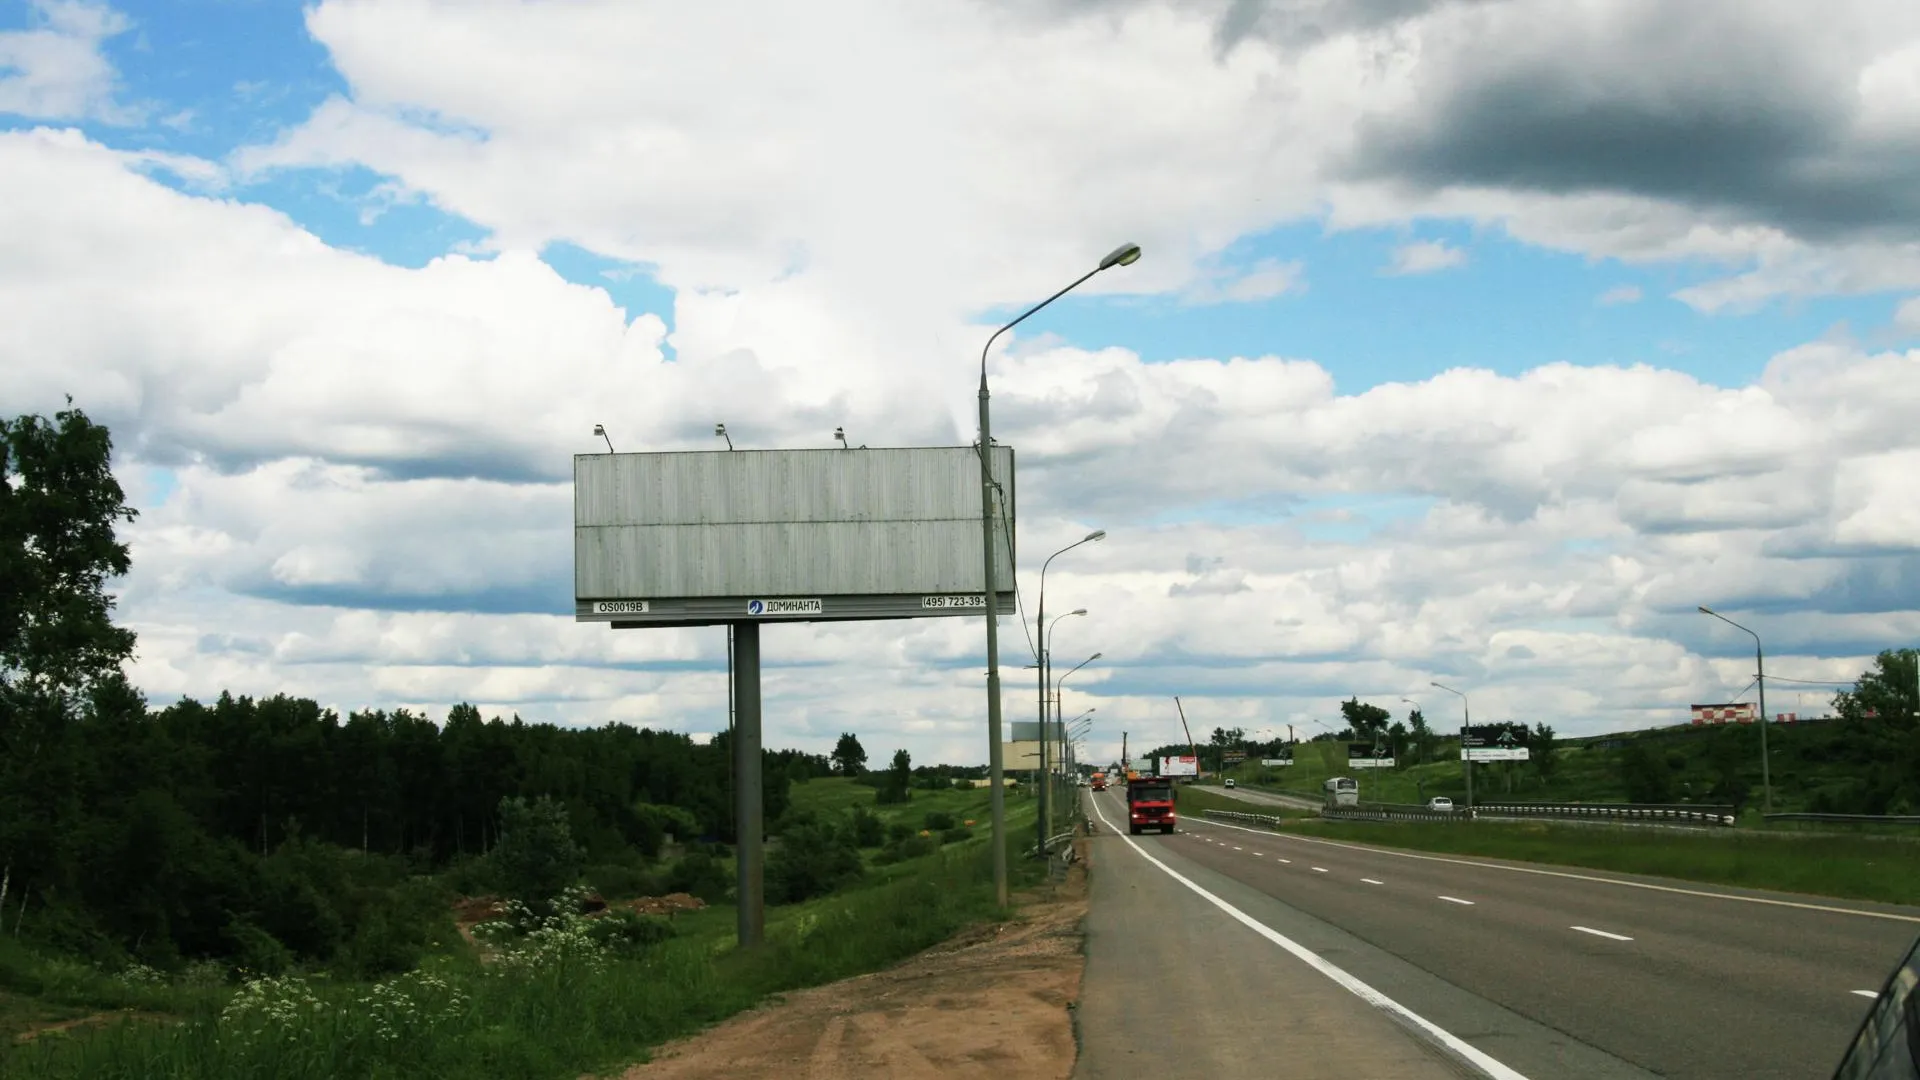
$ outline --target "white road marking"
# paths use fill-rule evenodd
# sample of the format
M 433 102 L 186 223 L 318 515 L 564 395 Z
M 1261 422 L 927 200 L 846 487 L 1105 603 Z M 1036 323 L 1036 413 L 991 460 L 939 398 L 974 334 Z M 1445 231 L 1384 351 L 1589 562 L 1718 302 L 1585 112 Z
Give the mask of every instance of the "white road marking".
M 1476 1067 L 1491 1080 L 1528 1080 L 1522 1074 L 1388 997 L 1339 967 L 1241 911 L 1155 858 L 1130 837 L 1119 837 L 1146 861 L 1229 916 L 1307 964 L 1368 1004 L 1393 1014 L 1424 1032 L 1446 1049 Z M 1095 805 L 1096 812 L 1105 824 L 1105 814 Z
M 1381 881 L 1369 878 L 1361 878 L 1362 882 L 1370 884 L 1379 885 L 1384 884 Z
M 1860 996 L 1877 999 L 1879 996 L 1878 992 L 1866 990 L 1855 990 L 1850 993 Z
M 1238 846 L 1234 846 L 1232 850 L 1239 851 L 1243 851 L 1244 849 Z
M 1212 826 L 1256 833 L 1262 836 L 1312 844 L 1319 844 L 1381 855 L 1622 886 L 1660 892 L 1789 908 L 1874 918 L 1920 924 L 1920 916 L 1847 908 L 1835 906 L 1722 893 L 1533 867 L 1514 866 L 1408 852 L 1387 848 L 1278 833 L 1264 829 L 1254 829 L 1207 820 Z
M 1327 873 L 1328 871 L 1324 868 L 1315 866 L 1310 868 L 1316 872 Z
M 1470 906 L 1474 905 L 1473 901 L 1458 898 L 1444 895 L 1441 895 L 1436 898 L 1446 901 L 1461 905 Z
M 1570 927 L 1570 929 L 1592 935 L 1617 941 L 1633 941 L 1632 937 L 1617 934 L 1601 930 L 1576 925 Z
M 1279 861 L 1283 863 L 1290 864 L 1292 861 L 1283 857 L 1276 857 Z
M 1251 852 L 1256 857 L 1264 857 L 1262 853 L 1256 852 Z

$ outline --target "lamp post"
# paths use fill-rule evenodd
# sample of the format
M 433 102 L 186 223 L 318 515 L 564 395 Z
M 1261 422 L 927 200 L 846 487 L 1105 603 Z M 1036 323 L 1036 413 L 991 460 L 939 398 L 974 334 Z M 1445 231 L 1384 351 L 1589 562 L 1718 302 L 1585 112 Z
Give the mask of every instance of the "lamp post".
M 595 423 L 593 430 L 593 434 L 603 438 L 606 442 L 609 453 L 615 453 L 614 448 L 609 436 L 603 424 Z
M 1437 682 L 1431 682 L 1432 686 L 1454 694 L 1460 697 L 1463 703 L 1463 722 L 1461 738 L 1462 759 L 1466 782 L 1467 808 L 1470 812 L 1474 804 L 1473 799 L 1472 760 L 1466 743 L 1468 726 L 1470 728 L 1470 706 L 1466 694 Z
M 1048 744 L 1052 738 L 1051 724 L 1054 720 L 1049 716 L 1047 692 L 1051 633 L 1060 620 L 1070 617 L 1087 615 L 1086 609 L 1079 608 L 1057 617 L 1050 624 L 1045 620 L 1044 579 L 1046 567 L 1043 563 L 1038 625 L 1042 628 L 1038 661 L 1038 686 L 1037 690 L 1040 746 L 1040 768 L 1043 775 L 1047 775 L 1049 752 Z M 1048 789 L 1044 784 L 1040 791 L 1040 801 L 1036 827 L 1039 834 L 1039 845 L 1043 850 L 1050 823 L 1050 803 Z M 1094 534 L 1062 551 L 1105 535 L 1103 531 Z
M 1698 606 L 1698 611 L 1716 618 L 1752 636 L 1756 646 L 1756 682 L 1758 686 L 1759 700 L 1762 769 L 1763 813 L 1772 813 L 1769 757 L 1767 731 L 1768 717 L 1766 705 L 1764 678 L 1764 658 L 1761 640 L 1754 631 L 1704 606 Z
M 1001 705 L 997 628 L 998 617 L 994 533 L 994 496 L 996 487 L 991 468 L 992 444 L 986 362 L 993 340 L 1103 270 L 1136 262 L 1142 253 L 1138 245 L 1129 243 L 1113 250 L 1093 269 L 991 334 L 982 352 L 978 396 L 979 413 L 978 454 L 980 465 L 982 510 L 984 612 L 986 625 L 990 811 L 993 839 L 993 870 L 997 905 L 1003 908 L 1009 904 L 1006 844 Z
M 1060 687 L 1068 677 L 1082 668 L 1103 656 L 1102 652 L 1096 652 L 1056 680 L 1054 686 L 1055 709 L 1057 714 L 1060 702 Z
M 1103 539 L 1106 535 L 1105 530 L 1097 530 L 1055 552 L 1044 561 L 1040 581 L 1036 627 L 1041 633 L 1037 695 L 1041 740 L 1040 768 L 1044 776 L 1048 768 L 1049 718 L 1046 695 L 1051 627 L 1046 620 L 1046 599 L 1045 586 L 1046 574 L 1052 560 L 1078 546 Z M 1037 825 L 1042 856 L 1050 822 L 1048 789 L 1043 785 L 1040 792 L 1040 801 Z M 1082 607 L 1068 614 L 1085 616 L 1086 610 Z

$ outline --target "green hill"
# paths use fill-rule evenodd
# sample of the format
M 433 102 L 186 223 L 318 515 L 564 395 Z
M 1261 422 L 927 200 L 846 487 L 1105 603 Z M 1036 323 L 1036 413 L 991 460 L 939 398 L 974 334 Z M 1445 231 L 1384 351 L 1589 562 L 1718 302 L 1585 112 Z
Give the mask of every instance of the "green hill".
M 1476 802 L 1497 798 L 1536 801 L 1717 803 L 1759 809 L 1761 772 L 1758 729 L 1748 725 L 1684 726 L 1558 741 L 1549 775 L 1543 776 L 1537 762 L 1480 763 L 1473 766 Z M 1907 744 L 1920 738 L 1920 731 L 1870 720 L 1769 725 L 1774 810 L 1882 814 L 1920 813 L 1920 780 L 1901 764 L 1914 752 Z M 1404 762 L 1389 770 L 1348 770 L 1344 741 L 1299 743 L 1292 766 L 1270 770 L 1251 760 L 1226 772 L 1240 783 L 1318 797 L 1325 778 L 1343 775 L 1358 778 L 1365 801 L 1416 803 L 1440 794 L 1463 801 L 1467 790 L 1457 740 L 1445 740 L 1428 762 Z

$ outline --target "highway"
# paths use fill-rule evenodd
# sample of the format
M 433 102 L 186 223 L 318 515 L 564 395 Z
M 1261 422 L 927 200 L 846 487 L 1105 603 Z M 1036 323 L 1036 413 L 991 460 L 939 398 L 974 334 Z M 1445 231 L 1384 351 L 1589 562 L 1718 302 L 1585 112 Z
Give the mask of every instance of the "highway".
M 1493 860 L 1409 853 L 1183 819 L 1175 835 L 1126 836 L 1123 797 L 1111 791 L 1090 798 L 1096 824 L 1086 978 L 1079 1018 L 1083 1050 L 1077 1078 L 1145 1075 L 1272 1076 L 1284 1063 L 1287 1076 L 1493 1076 L 1508 1080 L 1650 1077 L 1717 1078 L 1828 1077 L 1881 982 L 1920 932 L 1920 910 Z M 1154 984 L 1168 987 L 1154 1016 Z

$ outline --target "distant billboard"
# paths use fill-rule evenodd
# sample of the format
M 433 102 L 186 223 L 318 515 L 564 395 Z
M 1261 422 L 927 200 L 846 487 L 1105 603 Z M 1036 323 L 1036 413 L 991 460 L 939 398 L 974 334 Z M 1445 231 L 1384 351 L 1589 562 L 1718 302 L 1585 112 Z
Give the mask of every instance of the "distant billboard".
M 1222 758 L 1223 764 L 1238 764 L 1244 762 L 1247 758 L 1246 752 L 1242 750 L 1226 750 L 1222 752 Z
M 1292 756 L 1286 757 L 1268 758 L 1261 759 L 1261 766 L 1272 768 L 1291 766 L 1293 762 Z
M 1528 730 L 1524 724 L 1510 723 L 1487 724 L 1464 727 L 1462 737 L 1462 760 L 1476 762 L 1530 760 L 1528 745 Z
M 576 620 L 624 627 L 704 625 L 740 621 L 830 621 L 978 615 L 984 612 L 980 466 L 973 447 L 675 452 L 576 455 L 574 462 Z M 1003 497 L 994 553 L 1001 612 L 1013 612 L 1014 457 L 1011 447 L 994 446 L 991 469 Z
M 1198 759 L 1190 755 L 1183 756 L 1164 756 L 1158 759 L 1157 775 L 1165 777 L 1198 777 Z
M 1758 708 L 1753 702 L 1738 703 L 1694 704 L 1690 706 L 1692 723 L 1697 725 L 1733 723 L 1754 723 L 1758 716 Z
M 1388 768 L 1396 766 L 1391 747 L 1386 745 L 1377 746 L 1367 743 L 1348 743 L 1348 768 L 1353 769 L 1376 768 Z

